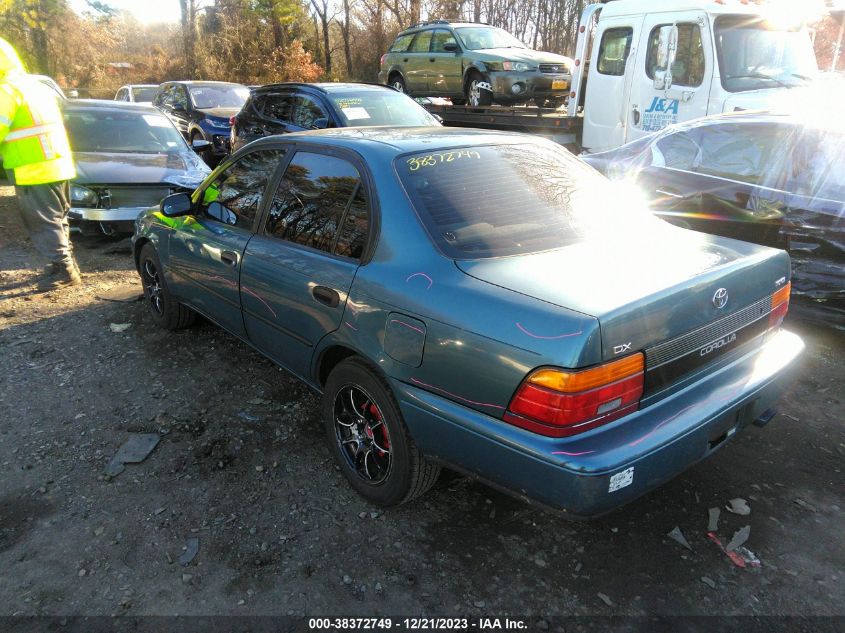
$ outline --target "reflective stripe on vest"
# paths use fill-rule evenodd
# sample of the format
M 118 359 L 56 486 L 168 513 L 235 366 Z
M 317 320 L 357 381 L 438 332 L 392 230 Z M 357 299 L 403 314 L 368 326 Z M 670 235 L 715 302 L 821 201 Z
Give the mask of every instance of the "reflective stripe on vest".
M 43 134 L 60 133 L 62 128 L 55 124 L 45 124 L 43 125 L 35 125 L 28 127 L 17 129 L 8 133 L 3 141 L 10 142 Z

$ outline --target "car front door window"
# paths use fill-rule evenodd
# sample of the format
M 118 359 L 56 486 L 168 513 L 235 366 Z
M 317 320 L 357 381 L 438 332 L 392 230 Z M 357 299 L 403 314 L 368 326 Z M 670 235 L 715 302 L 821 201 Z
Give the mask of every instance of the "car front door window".
M 295 108 L 293 118 L 294 125 L 306 129 L 313 129 L 315 122 L 319 119 L 328 119 L 327 115 L 319 104 L 309 96 L 302 95 L 295 97 Z
M 275 170 L 284 156 L 284 149 L 269 149 L 255 151 L 245 155 L 223 172 L 202 191 L 200 209 L 208 217 L 225 224 L 251 230 L 265 190 Z

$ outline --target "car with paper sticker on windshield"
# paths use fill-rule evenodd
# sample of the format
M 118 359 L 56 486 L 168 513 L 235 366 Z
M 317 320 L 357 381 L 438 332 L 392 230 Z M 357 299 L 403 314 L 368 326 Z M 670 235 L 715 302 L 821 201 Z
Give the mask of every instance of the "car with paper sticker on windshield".
M 337 127 L 405 126 L 438 126 L 440 121 L 412 99 L 390 88 L 373 84 L 351 83 L 303 83 L 287 82 L 262 86 L 254 89 L 240 112 L 232 118 L 231 143 L 233 151 L 256 139 L 269 135 Z
M 63 116 L 73 154 L 77 174 L 70 184 L 70 208 L 68 216 L 72 230 L 86 234 L 132 234 L 134 222 L 140 212 L 159 203 L 164 197 L 176 192 L 193 190 L 210 172 L 209 168 L 162 113 L 150 106 L 115 101 L 73 100 L 63 105 Z
M 730 443 L 742 431 L 771 422 L 780 392 L 790 382 L 804 343 L 781 326 L 789 306 L 790 260 L 784 251 L 675 227 L 653 216 L 626 185 L 611 182 L 553 142 L 527 135 L 444 128 L 371 127 L 324 130 L 272 136 L 249 143 L 226 159 L 192 194 L 175 194 L 138 218 L 133 251 L 151 321 L 168 330 L 188 327 L 199 313 L 256 349 L 321 395 L 320 414 L 326 443 L 351 487 L 372 503 L 389 506 L 412 500 L 432 487 L 442 466 L 466 473 L 520 497 L 579 517 L 603 514 L 644 494 Z

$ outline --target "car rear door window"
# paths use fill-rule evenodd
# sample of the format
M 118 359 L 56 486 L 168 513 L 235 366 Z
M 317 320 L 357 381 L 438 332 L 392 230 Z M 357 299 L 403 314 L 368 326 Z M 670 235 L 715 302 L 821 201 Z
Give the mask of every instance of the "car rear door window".
M 667 135 L 656 143 L 658 155 L 662 157 L 663 164 L 659 166 L 688 171 L 692 169 L 694 164 L 700 153 L 700 149 L 698 145 L 689 133 L 681 131 Z
M 360 259 L 366 242 L 369 228 L 369 207 L 364 187 L 359 172 L 353 164 L 344 159 L 311 152 L 297 152 L 288 166 L 271 203 L 264 229 L 265 234 L 330 253 Z
M 268 184 L 285 153 L 283 149 L 265 149 L 251 152 L 245 155 L 218 175 L 216 179 L 207 186 L 202 193 L 200 208 L 207 216 L 226 224 L 233 225 L 244 229 L 251 230 L 264 193 Z
M 630 51 L 633 31 L 631 27 L 620 27 L 606 30 L 602 36 L 598 58 L 598 72 L 605 75 L 620 76 L 624 74 L 626 62 Z
M 409 34 L 405 35 L 400 35 L 395 41 L 391 47 L 389 52 L 403 52 L 407 51 L 410 44 L 414 37 L 414 34 Z
M 445 50 L 444 45 L 448 43 L 457 44 L 455 37 L 451 32 L 445 29 L 436 29 L 431 41 L 431 52 L 451 52 Z
M 293 94 L 275 93 L 264 96 L 264 105 L 262 111 L 264 117 L 287 124 L 293 123 L 294 117 L 294 98 Z
M 697 24 L 689 23 L 677 23 L 678 33 L 677 49 L 675 60 L 672 65 L 672 74 L 673 84 L 691 87 L 699 87 L 703 81 L 705 66 L 705 61 L 700 28 Z M 655 70 L 657 66 L 657 58 L 660 27 L 669 25 L 657 25 L 651 32 L 649 42 L 648 54 L 646 60 L 646 73 L 649 78 L 653 79 Z
M 432 30 L 426 30 L 418 33 L 414 39 L 410 47 L 408 52 L 429 52 L 430 45 L 432 37 Z

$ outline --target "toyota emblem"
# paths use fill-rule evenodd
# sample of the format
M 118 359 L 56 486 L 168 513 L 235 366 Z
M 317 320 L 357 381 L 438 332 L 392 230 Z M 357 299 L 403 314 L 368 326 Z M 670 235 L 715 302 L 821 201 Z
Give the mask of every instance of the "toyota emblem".
M 724 308 L 728 301 L 729 296 L 728 291 L 724 288 L 720 288 L 713 294 L 712 302 L 715 308 L 720 309 Z

